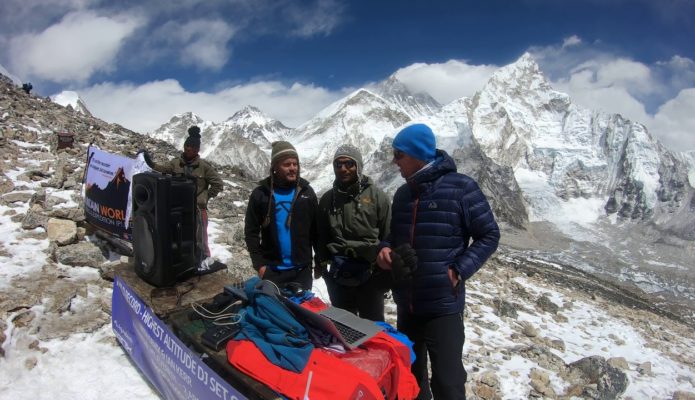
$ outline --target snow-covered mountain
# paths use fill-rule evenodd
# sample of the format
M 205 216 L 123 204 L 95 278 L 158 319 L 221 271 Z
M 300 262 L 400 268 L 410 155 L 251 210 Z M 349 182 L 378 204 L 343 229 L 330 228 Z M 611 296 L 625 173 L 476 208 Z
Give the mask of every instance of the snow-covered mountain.
M 643 125 L 625 119 L 618 114 L 605 114 L 581 108 L 573 104 L 567 95 L 553 90 L 530 55 L 526 54 L 516 62 L 497 71 L 481 91 L 472 98 L 469 122 L 475 139 L 480 145 L 484 153 L 499 164 L 512 167 L 528 204 L 531 219 L 557 222 L 571 220 L 573 216 L 596 219 L 615 214 L 621 219 L 651 222 L 681 237 L 691 240 L 695 239 L 695 214 L 690 210 L 694 192 L 688 181 L 688 167 L 682 160 L 659 144 Z M 583 213 L 574 213 L 571 209 L 584 209 Z
M 515 62 L 499 69 L 474 97 L 458 99 L 442 106 L 425 93 L 414 94 L 394 76 L 369 89 L 360 89 L 328 106 L 307 122 L 293 130 L 275 128 L 280 122 L 257 121 L 259 110 L 247 108 L 221 124 L 190 119 L 175 126 L 182 144 L 186 126 L 195 123 L 215 130 L 212 141 L 203 139 L 205 151 L 213 160 L 233 164 L 257 177 L 267 174 L 269 142 L 280 139 L 290 140 L 299 150 L 303 176 L 309 179 L 319 195 L 331 186 L 334 177 L 331 165 L 332 155 L 340 144 L 351 143 L 361 150 L 365 164 L 365 172 L 390 194 L 404 182 L 392 162 L 392 138 L 403 125 L 414 122 L 428 123 L 436 133 L 438 147 L 445 150 L 456 160 L 459 171 L 475 177 L 487 196 L 501 224 L 523 229 L 531 240 L 520 240 L 513 231 L 506 234 L 510 241 L 544 259 L 583 266 L 585 270 L 635 285 L 652 294 L 695 301 L 695 272 L 688 257 L 695 249 L 695 153 L 674 153 L 667 150 L 638 122 L 627 120 L 620 115 L 594 111 L 577 106 L 569 96 L 553 89 L 532 57 L 525 54 Z M 220 132 L 234 132 L 234 140 L 221 140 Z
M 77 112 L 88 116 L 92 116 L 84 101 L 80 97 L 78 93 L 73 91 L 64 91 L 60 93 L 51 97 L 52 101 L 65 107 L 68 107 Z
M 247 139 L 254 143 L 262 149 L 270 154 L 270 146 L 272 142 L 280 140 L 285 140 L 292 130 L 281 123 L 281 122 L 270 118 L 261 112 L 258 108 L 251 106 L 246 106 L 223 123 L 224 127 L 230 132 L 236 135 Z
M 258 177 L 267 171 L 269 142 L 286 138 L 299 149 L 303 173 L 320 193 L 329 188 L 333 179 L 331 157 L 338 145 L 350 142 L 362 151 L 366 172 L 391 193 L 402 181 L 391 161 L 391 139 L 402 125 L 415 121 L 427 122 L 437 134 L 438 146 L 457 159 L 459 168 L 481 181 L 499 217 L 515 226 L 523 226 L 528 222 L 548 221 L 570 235 L 574 225 L 587 225 L 604 219 L 652 224 L 661 230 L 687 240 L 695 240 L 695 171 L 693 156 L 672 153 L 659 144 L 643 125 L 620 116 L 588 110 L 573 104 L 568 95 L 553 90 L 530 54 L 524 54 L 519 60 L 498 70 L 474 97 L 458 99 L 442 107 L 427 93 L 413 93 L 393 75 L 372 90 L 360 89 L 327 107 L 294 131 L 265 116 L 257 108 L 247 107 L 220 124 L 202 120 L 190 114 L 176 116 L 151 135 L 179 146 L 184 142 L 186 126 L 197 123 L 203 130 L 203 155 L 223 163 L 232 163 Z
M 222 123 L 217 123 L 205 120 L 191 112 L 175 115 L 167 122 L 150 134 L 150 136 L 167 142 L 181 149 L 187 136 L 187 128 L 195 124 L 201 128 L 201 156 L 209 160 L 226 165 L 232 165 L 237 167 L 253 179 L 260 178 L 267 173 L 270 153 L 270 144 L 274 141 L 284 139 L 290 130 L 280 122 L 266 116 L 255 107 L 247 106 Z
M 162 140 L 171 144 L 177 148 L 182 149 L 185 140 L 188 135 L 186 130 L 191 126 L 196 125 L 201 128 L 201 152 L 209 146 L 209 139 L 205 132 L 205 128 L 213 123 L 207 123 L 199 116 L 192 112 L 173 115 L 170 120 L 162 125 L 154 131 L 148 134 L 150 136 L 156 139 Z
M 414 119 L 430 116 L 437 113 L 443 107 L 432 97 L 426 93 L 413 93 L 401 82 L 393 75 L 386 80 L 377 85 L 375 92 L 394 105 L 399 107 Z
M 332 159 L 337 147 L 342 144 L 351 144 L 359 148 L 365 161 L 375 153 L 384 152 L 382 144 L 386 137 L 411 119 L 400 107 L 395 106 L 376 94 L 365 89 L 360 89 L 327 107 L 309 121 L 296 128 L 290 137 L 292 142 L 297 148 L 302 160 L 303 176 L 308 178 L 316 189 L 321 192 L 331 187 L 334 177 L 332 166 Z M 369 173 L 372 170 L 365 166 L 365 172 Z M 371 168 L 377 164 L 366 163 Z M 388 154 L 392 153 L 389 147 Z
M 0 78 L 0 241 L 0 383 L 0 398 L 24 400 L 50 397 L 56 400 L 80 398 L 155 400 L 162 398 L 130 361 L 114 335 L 111 320 L 114 273 L 132 266 L 132 258 L 116 253 L 124 249 L 98 234 L 84 219 L 81 185 L 87 147 L 91 144 L 113 153 L 132 157 L 145 146 L 160 158 L 175 156 L 180 148 L 92 117 L 70 111 L 43 97 L 28 95 L 6 79 Z M 466 284 L 466 341 L 463 360 L 468 372 L 467 394 L 473 399 L 568 398 L 695 399 L 695 359 L 694 308 L 661 308 L 661 295 L 646 296 L 604 281 L 582 263 L 547 261 L 548 249 L 557 244 L 556 255 L 570 255 L 579 244 L 552 232 L 544 233 L 533 221 L 526 230 L 504 230 L 499 251 Z M 427 119 L 440 133 L 438 140 L 457 161 L 461 170 L 477 177 L 493 203 L 514 202 L 512 185 L 502 192 L 507 182 L 514 182 L 514 169 L 498 164 L 483 152 L 467 120 L 473 99 L 460 99 Z M 235 168 L 217 165 L 225 181 L 225 190 L 209 204 L 209 242 L 213 256 L 230 266 L 218 285 L 256 275 L 243 242 L 245 202 L 256 183 L 235 175 Z M 638 257 L 659 257 L 653 265 L 673 276 L 691 267 L 695 246 L 653 237 L 639 237 Z M 397 128 L 373 139 L 378 144 L 366 155 L 369 168 L 391 162 L 390 139 Z M 622 254 L 623 236 L 609 237 L 610 251 L 598 254 L 601 263 L 608 264 Z M 74 148 L 55 149 L 57 126 L 75 134 Z M 624 274 L 646 286 L 657 284 L 633 264 L 623 266 Z M 352 106 L 339 102 L 321 123 L 332 124 L 332 117 L 344 118 Z M 172 301 L 188 307 L 193 299 L 187 291 L 185 296 L 162 296 L 148 301 Z M 388 109 L 377 96 L 362 94 L 354 105 L 378 104 L 383 111 Z M 180 124 L 181 143 L 188 125 L 199 122 L 207 132 L 210 127 L 189 114 Z M 670 265 L 666 257 L 674 253 L 689 255 L 688 264 Z M 324 280 L 316 279 L 312 291 L 328 302 Z M 386 300 L 386 320 L 395 325 L 395 304 Z M 519 251 L 515 246 L 523 239 L 531 242 L 531 251 Z M 402 117 L 380 119 L 384 127 L 401 122 Z M 676 156 L 692 167 L 693 153 Z M 693 289 L 692 279 L 672 287 Z M 318 129 L 307 131 L 307 141 L 313 141 L 311 133 L 329 134 Z M 337 143 L 327 143 L 322 151 L 332 153 Z M 213 144 L 217 138 L 211 130 L 204 135 Z M 356 126 L 371 126 L 355 116 Z M 639 218 L 633 226 L 645 225 Z M 190 280 L 178 288 L 189 287 Z

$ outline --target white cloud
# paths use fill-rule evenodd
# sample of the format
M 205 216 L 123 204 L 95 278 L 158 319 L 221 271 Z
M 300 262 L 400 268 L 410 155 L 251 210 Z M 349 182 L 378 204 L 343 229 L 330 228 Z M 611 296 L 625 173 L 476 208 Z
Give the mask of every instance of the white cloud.
M 36 34 L 25 34 L 12 38 L 9 43 L 13 70 L 20 75 L 59 82 L 78 81 L 85 81 L 98 71 L 109 71 L 113 66 L 114 61 L 125 39 L 141 25 L 140 19 L 124 16 L 103 17 L 91 12 L 75 12 L 66 15 L 61 21 Z
M 430 64 L 418 63 L 399 69 L 395 74 L 398 79 L 414 92 L 427 92 L 439 102 L 445 104 L 462 97 L 470 97 L 482 88 L 492 74 L 499 67 L 491 65 L 471 65 L 461 61 L 451 60 L 444 63 Z
M 573 35 L 564 39 L 562 46 L 564 48 L 581 44 L 582 42 L 581 38 L 575 35 Z
M 316 35 L 328 35 L 342 22 L 345 5 L 339 1 L 333 0 L 317 0 L 315 7 L 302 7 L 294 6 L 298 3 L 289 2 L 289 8 L 285 10 L 285 14 L 288 19 L 295 27 L 291 32 L 294 35 L 301 37 L 308 37 Z
M 680 88 L 692 86 L 695 86 L 695 62 L 691 59 L 677 55 L 674 55 L 670 60 L 662 62 L 657 62 L 656 66 L 664 71 L 664 74 L 669 81 L 671 86 L 675 88 Z
M 226 88 L 213 93 L 199 92 L 188 92 L 175 80 L 162 80 L 140 85 L 107 83 L 79 89 L 79 93 L 94 115 L 106 121 L 118 123 L 129 129 L 142 133 L 150 132 L 171 118 L 174 114 L 192 111 L 209 121 L 220 122 L 230 117 L 237 111 L 247 105 L 256 106 L 268 115 L 291 127 L 297 126 L 311 118 L 326 105 L 345 95 L 345 92 L 332 92 L 315 86 L 296 83 L 288 85 L 275 81 L 255 82 Z
M 147 47 L 152 48 L 151 55 L 161 58 L 166 57 L 171 53 L 176 54 L 183 65 L 193 66 L 197 68 L 217 70 L 224 66 L 228 61 L 230 54 L 228 43 L 233 37 L 235 30 L 231 25 L 221 20 L 211 20 L 200 19 L 185 22 L 171 21 L 158 28 L 151 36 Z
M 591 71 L 587 70 L 584 70 L 573 73 L 567 82 L 560 81 L 553 84 L 555 89 L 565 93 L 568 93 L 574 102 L 586 108 L 594 110 L 598 110 L 609 113 L 618 113 L 634 121 L 642 123 L 646 123 L 650 118 L 645 109 L 644 105 L 636 99 L 623 87 L 616 85 L 611 85 L 599 84 Z
M 0 9 L 0 29 L 6 34 L 12 32 L 16 34 L 21 33 L 38 30 L 43 30 L 68 13 L 84 10 L 94 3 L 98 0 L 3 0 Z M 5 10 L 11 10 L 11 12 L 5 12 Z
M 657 88 L 658 84 L 651 79 L 650 69 L 645 64 L 622 58 L 618 58 L 597 66 L 596 71 L 596 85 L 603 87 L 618 86 L 623 88 L 627 88 L 647 94 L 658 90 Z
M 681 91 L 674 99 L 670 100 L 660 107 L 652 122 L 649 125 L 652 131 L 657 132 L 663 143 L 672 149 L 679 151 L 690 150 L 695 149 L 695 112 L 695 88 L 690 88 Z

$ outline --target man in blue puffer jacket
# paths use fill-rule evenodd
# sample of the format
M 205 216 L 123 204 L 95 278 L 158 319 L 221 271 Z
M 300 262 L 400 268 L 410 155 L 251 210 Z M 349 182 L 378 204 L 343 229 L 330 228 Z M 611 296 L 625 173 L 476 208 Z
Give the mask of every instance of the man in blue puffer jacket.
M 464 338 L 463 312 L 465 301 L 465 281 L 472 276 L 497 249 L 500 231 L 488 202 L 475 180 L 457 172 L 454 160 L 445 152 L 437 149 L 433 132 L 426 124 L 413 124 L 402 129 L 393 140 L 393 158 L 406 182 L 396 192 L 393 199 L 390 235 L 382 242 L 377 261 L 382 269 L 393 270 L 394 278 L 401 278 L 393 290 L 397 308 L 397 328 L 413 341 L 416 359 L 411 368 L 421 389 L 418 399 L 465 399 L 466 374 L 462 360 Z M 428 380 L 427 359 L 429 354 L 433 376 Z

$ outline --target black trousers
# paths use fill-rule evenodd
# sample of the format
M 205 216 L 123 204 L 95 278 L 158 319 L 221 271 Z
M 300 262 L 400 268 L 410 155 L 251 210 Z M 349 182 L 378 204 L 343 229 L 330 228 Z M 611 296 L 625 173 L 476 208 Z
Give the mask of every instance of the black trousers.
M 312 271 L 311 267 L 308 266 L 300 269 L 283 270 L 275 271 L 270 268 L 266 268 L 262 279 L 269 280 L 273 282 L 280 287 L 287 283 L 293 282 L 299 284 L 303 290 L 311 290 L 313 282 Z
M 408 336 L 414 343 L 414 351 L 416 355 L 416 359 L 411 368 L 420 388 L 417 400 L 428 400 L 433 398 L 437 400 L 465 400 L 465 383 L 468 378 L 462 362 L 463 343 L 465 339 L 463 317 L 463 313 L 429 317 L 413 315 L 399 307 L 397 318 L 397 329 Z M 431 362 L 432 374 L 431 380 L 428 379 L 428 355 Z
M 362 285 L 352 287 L 339 284 L 327 274 L 323 276 L 328 290 L 329 297 L 332 305 L 349 311 L 363 318 L 375 321 L 384 321 L 384 296 L 385 290 L 377 285 L 374 275 Z

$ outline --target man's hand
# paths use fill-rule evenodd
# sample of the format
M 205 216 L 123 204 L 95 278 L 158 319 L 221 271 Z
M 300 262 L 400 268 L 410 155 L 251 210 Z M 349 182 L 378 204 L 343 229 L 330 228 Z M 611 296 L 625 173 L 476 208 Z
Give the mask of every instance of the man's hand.
M 455 288 L 461 283 L 461 279 L 459 274 L 457 272 L 453 266 L 449 266 L 448 273 L 448 275 L 453 287 Z
M 258 275 L 260 279 L 263 279 L 263 277 L 265 273 L 267 267 L 265 266 L 261 266 L 258 271 Z
M 387 270 L 392 270 L 392 260 L 391 255 L 392 249 L 389 247 L 385 247 L 378 253 L 376 261 L 380 269 Z
M 324 261 L 325 262 L 315 262 L 314 273 L 314 279 L 320 279 L 327 271 L 327 269 L 328 263 Z
M 143 155 L 143 157 L 146 163 L 150 168 L 154 168 L 154 163 L 148 151 L 144 149 L 142 149 L 138 151 L 138 154 L 142 153 Z

